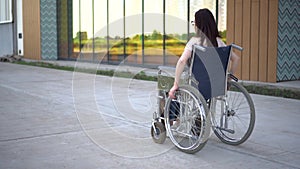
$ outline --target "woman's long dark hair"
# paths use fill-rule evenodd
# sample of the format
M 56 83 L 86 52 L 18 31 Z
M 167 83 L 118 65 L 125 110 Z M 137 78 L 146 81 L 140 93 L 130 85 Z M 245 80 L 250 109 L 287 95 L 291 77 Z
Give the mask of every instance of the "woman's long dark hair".
M 206 9 L 201 9 L 196 12 L 195 15 L 195 23 L 198 29 L 199 29 L 199 33 L 197 30 L 197 35 L 204 39 L 206 38 L 210 41 L 213 46 L 218 47 L 218 44 L 216 38 L 219 37 L 220 37 L 217 26 L 216 22 L 213 15 L 210 10 Z

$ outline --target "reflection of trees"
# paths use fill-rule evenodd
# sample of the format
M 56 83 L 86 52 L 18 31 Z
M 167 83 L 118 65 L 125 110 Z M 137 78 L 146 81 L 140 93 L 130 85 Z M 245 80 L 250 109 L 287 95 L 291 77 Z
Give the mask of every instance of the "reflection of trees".
M 107 40 L 109 40 L 110 45 L 110 52 L 119 55 L 124 55 L 124 39 L 119 36 L 112 37 L 108 36 L 102 37 L 98 37 L 87 39 L 87 32 L 78 32 L 76 37 L 73 39 L 74 47 L 74 51 L 79 51 L 80 42 L 83 51 L 93 51 L 93 46 L 95 49 L 95 51 L 106 49 L 107 45 Z M 184 48 L 186 42 L 188 38 L 188 34 L 179 34 L 176 33 L 172 34 L 166 34 L 165 39 L 166 50 L 175 54 L 176 55 L 180 56 Z M 144 34 L 144 49 L 150 48 L 163 49 L 163 35 L 159 31 L 155 30 L 150 34 Z M 126 46 L 126 56 L 142 49 L 142 38 L 143 40 L 142 34 L 137 34 L 131 37 L 127 37 L 125 40 Z M 221 37 L 226 37 L 226 31 L 220 32 Z
M 224 31 L 220 31 L 219 34 L 224 42 L 226 43 L 226 35 L 227 31 L 225 29 Z
M 149 35 L 145 35 L 145 40 L 159 40 L 163 39 L 163 35 L 159 32 L 156 30 L 154 30 L 152 34 Z

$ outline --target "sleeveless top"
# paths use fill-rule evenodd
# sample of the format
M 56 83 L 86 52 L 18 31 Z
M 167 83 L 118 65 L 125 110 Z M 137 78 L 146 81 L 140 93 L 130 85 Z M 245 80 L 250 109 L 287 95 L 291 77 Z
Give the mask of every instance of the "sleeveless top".
M 192 46 L 196 44 L 199 45 L 201 44 L 201 41 L 199 37 L 192 37 L 188 42 L 185 47 L 185 51 L 186 50 L 192 51 Z M 218 47 L 225 46 L 227 45 L 221 40 L 222 39 L 218 37 L 216 38 L 218 46 Z M 204 42 L 203 41 L 203 46 L 207 46 L 208 45 L 204 45 L 208 43 Z

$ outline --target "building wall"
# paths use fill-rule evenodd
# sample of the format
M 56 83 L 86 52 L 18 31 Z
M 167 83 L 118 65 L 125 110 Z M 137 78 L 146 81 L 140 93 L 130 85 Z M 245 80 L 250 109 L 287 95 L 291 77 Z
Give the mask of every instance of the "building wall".
M 240 79 L 245 80 L 267 82 L 271 82 L 300 79 L 299 36 L 299 30 L 300 21 L 299 17 L 300 1 L 270 0 L 227 0 L 227 43 L 229 44 L 233 42 L 243 47 L 243 52 L 235 51 L 241 58 L 237 74 Z M 56 59 L 60 58 L 69 59 L 73 52 L 72 48 L 72 0 L 55 1 L 50 3 L 46 0 L 32 0 L 32 3 L 23 3 L 24 39 L 24 57 L 31 59 Z M 0 24 L 1 34 L 9 36 L 13 33 L 2 33 L 8 30 Z M 4 43 L 12 46 L 4 48 L 13 54 L 13 43 Z
M 12 55 L 13 53 L 13 23 L 7 23 L 3 24 L 0 24 L 0 53 L 0 57 L 6 55 Z
M 24 37 L 23 35 L 24 41 L 24 57 L 28 59 L 32 59 L 39 60 L 41 59 L 40 54 L 41 56 L 41 44 L 40 23 L 40 0 L 31 0 L 29 4 L 29 2 L 23 2 L 23 31 Z
M 56 1 L 42 0 L 40 0 L 40 18 L 41 26 L 40 24 L 41 34 L 41 58 L 44 60 L 57 60 L 58 56 L 58 50 L 57 21 L 57 5 Z
M 227 0 L 227 44 L 234 42 L 244 48 L 243 52 L 237 51 L 235 52 L 241 57 L 240 64 L 237 74 L 238 77 L 243 80 L 259 81 L 264 82 L 276 82 L 277 80 L 276 76 L 277 70 L 277 47 L 278 41 L 277 37 L 278 29 L 278 0 Z
M 278 33 L 278 51 L 277 74 L 277 81 L 296 80 L 300 79 L 300 0 L 291 1 L 293 0 L 279 0 Z
M 33 59 L 40 60 L 38 59 L 51 60 L 56 60 L 58 57 L 58 52 L 57 29 L 57 6 L 56 1 L 52 2 L 45 0 L 31 0 L 35 2 L 27 3 L 23 3 L 23 17 L 24 39 L 24 57 L 29 59 Z

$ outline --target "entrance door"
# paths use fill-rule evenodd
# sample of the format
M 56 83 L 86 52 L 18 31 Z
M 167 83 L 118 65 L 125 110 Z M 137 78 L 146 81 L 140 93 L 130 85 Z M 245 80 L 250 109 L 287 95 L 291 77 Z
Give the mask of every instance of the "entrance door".
M 17 0 L 17 15 L 16 13 L 17 17 L 17 43 L 18 55 L 23 56 L 23 28 L 23 8 L 22 8 L 23 6 L 22 1 L 24 0 Z

